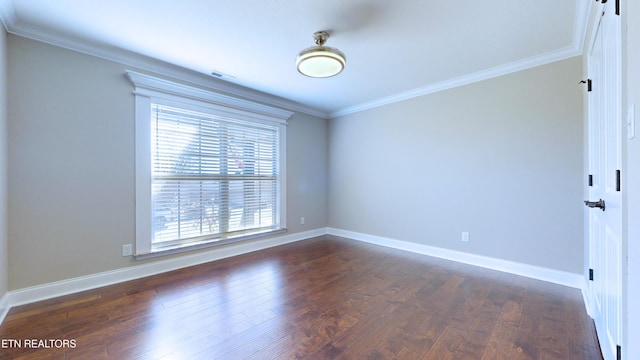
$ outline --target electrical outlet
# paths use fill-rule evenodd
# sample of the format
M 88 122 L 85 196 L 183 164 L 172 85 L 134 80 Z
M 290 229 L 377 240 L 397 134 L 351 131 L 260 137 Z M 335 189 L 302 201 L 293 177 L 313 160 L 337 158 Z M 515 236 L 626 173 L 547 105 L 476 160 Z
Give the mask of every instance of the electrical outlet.
M 301 217 L 300 220 L 300 224 L 303 225 L 305 224 L 305 217 Z
M 131 256 L 132 254 L 132 244 L 124 244 L 126 245 L 122 245 L 122 256 L 126 257 L 127 256 Z
M 461 241 L 464 242 L 469 242 L 470 240 L 470 236 L 469 232 L 462 232 L 462 237 Z

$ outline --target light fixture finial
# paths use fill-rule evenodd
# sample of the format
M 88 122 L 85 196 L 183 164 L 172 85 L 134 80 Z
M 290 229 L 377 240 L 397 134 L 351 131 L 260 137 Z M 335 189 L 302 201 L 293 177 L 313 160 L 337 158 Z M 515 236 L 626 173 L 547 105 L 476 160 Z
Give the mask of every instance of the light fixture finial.
M 313 34 L 314 41 L 316 45 L 321 46 L 323 46 L 328 38 L 329 36 L 329 34 L 327 32 L 323 31 L 318 31 Z

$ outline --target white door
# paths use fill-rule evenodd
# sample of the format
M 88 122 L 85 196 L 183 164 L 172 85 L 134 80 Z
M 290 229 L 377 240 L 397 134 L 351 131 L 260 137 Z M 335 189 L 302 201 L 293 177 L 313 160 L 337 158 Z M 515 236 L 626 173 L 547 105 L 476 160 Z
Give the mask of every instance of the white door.
M 620 181 L 621 159 L 621 49 L 620 17 L 616 15 L 612 1 L 600 6 L 596 32 L 588 53 L 588 68 L 591 90 L 588 94 L 589 108 L 588 140 L 589 174 L 593 177 L 589 189 L 589 241 L 590 267 L 593 271 L 593 278 L 589 290 L 592 303 L 592 311 L 601 347 L 605 360 L 615 360 L 622 340 L 622 251 L 621 234 L 622 230 L 621 195 L 622 185 Z

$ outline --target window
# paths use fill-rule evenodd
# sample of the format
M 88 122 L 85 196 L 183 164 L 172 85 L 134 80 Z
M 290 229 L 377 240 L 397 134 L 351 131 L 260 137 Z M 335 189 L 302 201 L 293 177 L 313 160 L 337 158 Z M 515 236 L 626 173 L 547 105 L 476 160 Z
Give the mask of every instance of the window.
M 292 113 L 273 108 L 128 71 L 128 76 L 136 88 L 136 255 L 143 257 L 148 254 L 172 252 L 272 234 L 285 229 L 285 157 L 286 120 Z

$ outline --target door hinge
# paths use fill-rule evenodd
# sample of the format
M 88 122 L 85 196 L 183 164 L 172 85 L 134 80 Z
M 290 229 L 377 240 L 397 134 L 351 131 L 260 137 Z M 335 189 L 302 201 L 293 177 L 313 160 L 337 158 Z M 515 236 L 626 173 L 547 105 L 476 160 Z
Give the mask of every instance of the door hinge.
M 616 191 L 621 191 L 621 170 L 616 170 Z
M 616 0 L 615 7 L 615 13 L 616 15 L 620 15 L 620 0 Z M 608 0 L 602 0 L 601 3 L 603 4 L 607 3 Z
M 588 80 L 582 80 L 578 83 L 581 84 L 587 84 L 587 91 L 590 92 L 592 91 L 592 80 L 590 79 L 586 79 Z
M 622 352 L 621 347 L 622 346 L 618 345 L 616 347 L 617 356 L 617 360 L 622 360 Z
M 592 187 L 593 185 L 593 175 L 589 174 L 591 175 L 588 175 L 588 186 Z
M 589 280 L 592 281 L 594 280 L 594 271 L 593 269 L 589 269 Z

